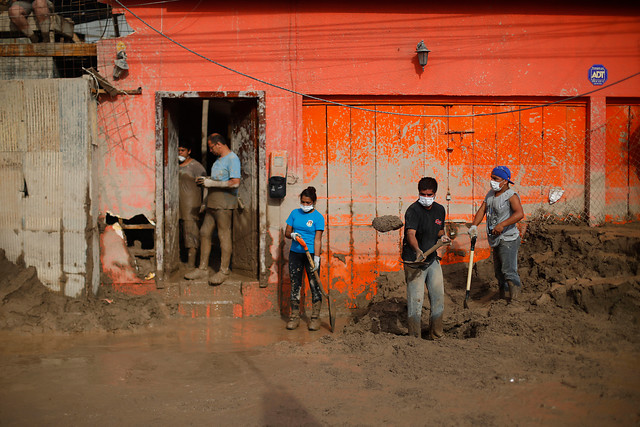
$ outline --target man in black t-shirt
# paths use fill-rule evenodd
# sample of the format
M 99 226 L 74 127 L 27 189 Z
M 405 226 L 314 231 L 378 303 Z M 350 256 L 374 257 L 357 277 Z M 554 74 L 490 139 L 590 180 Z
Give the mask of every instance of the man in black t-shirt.
M 439 261 L 440 259 L 435 251 L 425 258 L 424 253 L 432 247 L 441 239 L 446 242 L 450 241 L 444 231 L 445 219 L 445 208 L 434 201 L 438 185 L 436 179 L 429 177 L 424 177 L 418 182 L 419 199 L 409 206 L 405 214 L 405 232 L 402 251 L 402 261 L 424 261 L 423 265 L 404 265 L 407 286 L 408 322 L 409 335 L 417 337 L 421 336 L 421 317 L 424 294 L 426 284 L 429 296 L 431 309 L 430 322 L 430 338 L 435 339 L 443 336 L 444 287 L 442 270 Z

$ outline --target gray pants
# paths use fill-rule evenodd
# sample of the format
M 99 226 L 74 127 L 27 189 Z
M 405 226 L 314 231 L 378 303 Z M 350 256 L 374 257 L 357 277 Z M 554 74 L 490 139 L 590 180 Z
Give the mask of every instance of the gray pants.
M 508 280 L 517 286 L 521 286 L 521 281 L 518 272 L 517 259 L 521 239 L 519 236 L 516 240 L 510 241 L 501 241 L 496 247 L 492 247 L 494 266 L 494 272 L 499 284 L 500 289 L 508 291 Z

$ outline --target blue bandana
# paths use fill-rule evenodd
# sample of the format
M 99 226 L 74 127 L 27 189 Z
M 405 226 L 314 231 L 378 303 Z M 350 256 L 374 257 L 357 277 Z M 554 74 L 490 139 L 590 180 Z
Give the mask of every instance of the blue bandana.
M 492 171 L 492 175 L 494 175 L 504 179 L 508 181 L 509 183 L 514 184 L 511 180 L 511 173 L 509 169 L 505 166 L 496 166 Z

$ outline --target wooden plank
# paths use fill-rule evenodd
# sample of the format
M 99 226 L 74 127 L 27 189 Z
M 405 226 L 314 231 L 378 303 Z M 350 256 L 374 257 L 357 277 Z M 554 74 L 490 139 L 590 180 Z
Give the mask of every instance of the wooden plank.
M 20 43 L 18 44 L 0 44 L 0 57 L 67 57 L 90 56 L 97 56 L 97 48 L 96 44 L 88 43 L 47 43 L 25 44 Z

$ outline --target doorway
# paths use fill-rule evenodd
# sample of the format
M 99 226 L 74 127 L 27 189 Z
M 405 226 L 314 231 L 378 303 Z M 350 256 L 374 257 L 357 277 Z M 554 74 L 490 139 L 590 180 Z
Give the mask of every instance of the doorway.
M 210 92 L 158 92 L 156 96 L 157 125 L 156 130 L 156 211 L 157 215 L 156 236 L 157 266 L 159 278 L 165 281 L 181 280 L 185 265 L 186 255 L 181 243 L 181 230 L 179 224 L 178 143 L 191 147 L 191 157 L 203 164 L 208 176 L 215 158 L 207 149 L 207 136 L 214 132 L 223 135 L 229 143 L 231 150 L 237 154 L 241 163 L 241 181 L 238 193 L 240 208 L 233 212 L 233 247 L 231 263 L 232 272 L 248 281 L 259 281 L 265 268 L 262 264 L 265 248 L 259 231 L 267 226 L 261 226 L 260 206 L 265 206 L 260 202 L 261 187 L 265 185 L 264 154 L 264 94 L 260 92 Z M 216 234 L 214 233 L 209 265 L 215 272 L 219 267 L 220 252 Z

